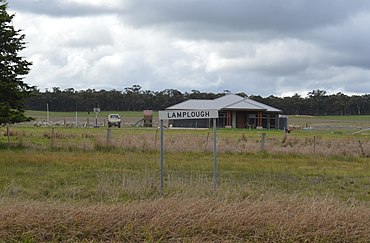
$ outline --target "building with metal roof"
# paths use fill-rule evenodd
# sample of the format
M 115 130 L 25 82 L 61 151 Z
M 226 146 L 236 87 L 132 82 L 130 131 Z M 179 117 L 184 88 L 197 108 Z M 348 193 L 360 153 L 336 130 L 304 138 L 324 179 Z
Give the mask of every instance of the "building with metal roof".
M 283 112 L 278 109 L 261 103 L 248 98 L 246 98 L 233 94 L 229 94 L 213 100 L 207 100 L 191 99 L 169 107 L 165 110 L 218 110 L 219 114 L 219 118 L 217 120 L 217 127 L 243 128 L 256 128 L 279 129 L 279 115 Z M 173 120 L 169 122 L 174 127 L 210 127 L 211 123 L 209 119 L 204 119 L 202 120 Z

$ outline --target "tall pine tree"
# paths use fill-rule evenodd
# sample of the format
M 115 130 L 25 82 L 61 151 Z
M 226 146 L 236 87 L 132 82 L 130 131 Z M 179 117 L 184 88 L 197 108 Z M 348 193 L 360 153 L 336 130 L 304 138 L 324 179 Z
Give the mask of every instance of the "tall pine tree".
M 25 48 L 25 40 L 24 42 L 25 35 L 20 33 L 20 30 L 15 30 L 12 24 L 12 20 L 15 16 L 7 14 L 7 2 L 4 0 L 0 0 L 0 125 L 3 124 L 16 123 L 30 120 L 30 118 L 25 116 L 24 111 L 24 99 L 31 93 L 34 88 L 23 82 L 23 77 L 29 73 L 31 63 L 23 59 L 23 57 L 19 56 L 19 52 Z

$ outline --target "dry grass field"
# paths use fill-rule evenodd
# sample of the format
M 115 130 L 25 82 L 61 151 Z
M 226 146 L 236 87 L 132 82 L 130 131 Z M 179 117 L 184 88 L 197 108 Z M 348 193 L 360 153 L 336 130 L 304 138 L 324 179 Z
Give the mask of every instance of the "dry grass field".
M 159 184 L 159 131 L 155 128 L 113 128 L 108 139 L 106 128 L 79 128 L 15 126 L 10 128 L 9 141 L 5 127 L 0 128 L 0 242 L 48 242 L 52 241 L 87 242 L 174 242 L 212 242 L 216 241 L 237 242 L 294 242 L 298 241 L 329 242 L 366 242 L 370 240 L 370 133 L 365 129 L 370 120 L 360 118 L 346 128 L 317 129 L 309 131 L 298 129 L 291 132 L 224 129 L 217 130 L 217 192 L 213 191 L 212 181 L 213 177 L 212 130 L 187 130 L 165 129 L 165 191 L 161 193 Z M 266 140 L 262 148 L 262 133 L 266 133 Z M 338 118 L 322 118 L 329 123 Z M 340 121 L 335 124 L 345 124 L 349 121 Z M 300 117 L 295 122 L 304 124 Z
M 246 241 L 257 242 L 368 242 L 370 232 L 369 218 L 370 214 L 369 208 L 348 203 L 347 204 L 330 199 L 268 198 L 257 200 L 251 200 L 247 199 L 229 202 L 215 198 L 164 197 L 151 200 L 144 200 L 120 204 L 91 204 L 87 205 L 50 202 L 20 202 L 8 201 L 1 204 L 0 216 L 2 220 L 0 228 L 0 237 L 5 241 L 14 241 L 33 242 L 44 241 L 129 242 L 165 242 L 169 241 L 190 242 L 242 242 Z

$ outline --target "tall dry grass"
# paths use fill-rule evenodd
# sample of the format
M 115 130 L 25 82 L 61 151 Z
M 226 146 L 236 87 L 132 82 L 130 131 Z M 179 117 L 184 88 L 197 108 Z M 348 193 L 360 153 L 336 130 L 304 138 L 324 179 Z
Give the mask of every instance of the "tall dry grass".
M 152 129 L 136 131 L 127 130 L 113 131 L 109 139 L 107 139 L 106 130 L 91 130 L 79 129 L 81 130 L 56 129 L 52 135 L 51 128 L 42 132 L 23 131 L 22 128 L 12 129 L 13 134 L 11 140 L 14 147 L 20 146 L 34 150 L 46 150 L 50 149 L 94 151 L 95 150 L 118 149 L 149 151 L 159 151 L 160 142 L 158 130 L 152 130 Z M 311 135 L 311 136 L 295 134 L 271 133 L 267 132 L 264 150 L 269 153 L 276 154 L 291 154 L 329 156 L 370 157 L 370 138 L 367 136 L 360 137 L 352 136 L 338 136 L 334 135 L 330 136 Z M 187 131 L 176 131 L 176 133 L 166 132 L 164 143 L 165 150 L 175 152 L 211 152 L 213 148 L 213 134 L 205 130 L 203 133 Z M 254 132 L 250 133 L 243 133 L 230 131 L 217 135 L 217 150 L 221 153 L 253 153 L 261 151 L 261 145 L 262 139 L 261 135 Z M 3 135 L 4 142 L 6 140 Z
M 172 197 L 114 205 L 93 205 L 63 204 L 52 202 L 22 202 L 2 201 L 0 208 L 0 239 L 7 242 L 12 241 L 44 242 L 51 241 L 131 242 L 146 241 L 150 242 L 169 241 L 203 242 L 220 241 L 238 242 L 242 241 L 261 242 L 364 242 L 370 241 L 370 209 L 364 206 L 340 202 L 330 199 L 309 199 L 292 197 L 288 198 L 266 198 L 258 200 L 227 201 L 215 198 L 190 198 Z
M 264 146 L 264 151 L 274 154 L 289 154 L 306 155 L 331 156 L 366 157 L 370 157 L 370 138 L 361 139 L 359 144 L 359 139 L 352 137 L 338 138 L 306 137 L 288 136 L 281 138 L 282 137 L 267 136 Z M 164 140 L 164 148 L 166 151 L 179 152 L 200 152 L 204 151 L 211 152 L 213 149 L 213 136 L 184 134 L 180 136 L 176 135 L 167 135 Z M 122 148 L 147 151 L 152 151 L 159 150 L 159 138 L 151 134 L 131 134 L 120 137 L 111 139 L 108 144 L 105 137 L 98 137 L 96 141 L 96 146 L 100 148 L 108 147 L 113 148 Z M 253 153 L 261 151 L 262 138 L 253 136 L 249 137 L 244 134 L 240 136 L 230 137 L 225 137 L 219 136 L 217 139 L 217 151 L 221 153 Z

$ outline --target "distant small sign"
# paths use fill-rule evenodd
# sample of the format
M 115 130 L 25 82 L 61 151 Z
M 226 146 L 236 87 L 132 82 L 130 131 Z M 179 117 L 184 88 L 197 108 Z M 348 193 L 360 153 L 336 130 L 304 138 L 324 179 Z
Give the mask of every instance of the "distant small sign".
M 174 110 L 172 111 L 159 111 L 159 119 L 162 120 L 168 120 L 193 119 L 201 119 L 218 118 L 218 110 Z
M 93 112 L 98 113 L 100 113 L 100 108 L 93 108 Z

